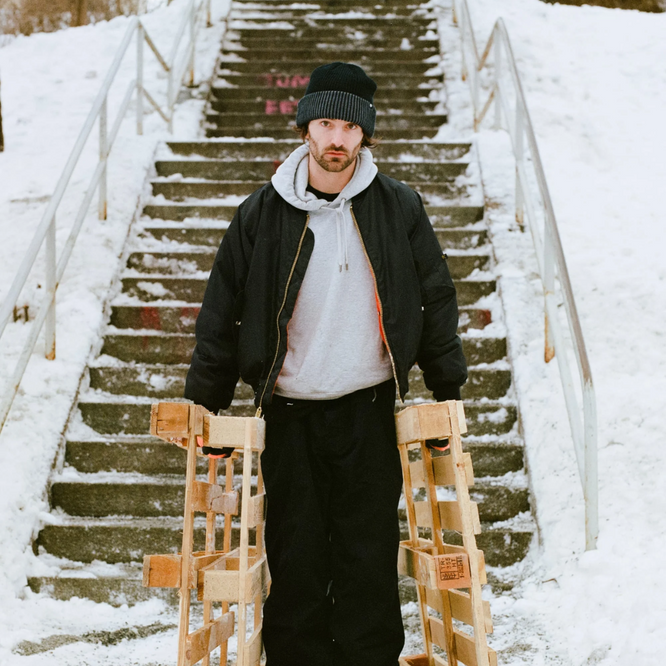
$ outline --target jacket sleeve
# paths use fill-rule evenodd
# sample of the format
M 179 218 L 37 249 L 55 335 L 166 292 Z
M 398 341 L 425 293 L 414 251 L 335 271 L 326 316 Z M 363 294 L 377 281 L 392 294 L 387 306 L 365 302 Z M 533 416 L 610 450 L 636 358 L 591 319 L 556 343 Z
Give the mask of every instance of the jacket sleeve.
M 241 222 L 239 208 L 223 238 L 210 274 L 201 308 L 196 323 L 196 343 L 186 380 L 184 397 L 216 413 L 220 409 L 227 409 L 233 400 L 235 387 L 239 379 L 237 347 L 236 321 L 240 319 L 242 304 L 242 292 L 247 275 L 251 244 L 244 231 Z
M 417 363 L 422 370 L 426 387 L 432 391 L 437 401 L 460 399 L 460 388 L 467 379 L 467 368 L 462 349 L 462 341 L 457 334 L 458 320 L 458 309 L 455 288 L 443 253 L 422 202 L 419 201 L 418 222 L 410 238 L 412 250 L 420 282 L 423 317 L 423 327 L 417 359 Z

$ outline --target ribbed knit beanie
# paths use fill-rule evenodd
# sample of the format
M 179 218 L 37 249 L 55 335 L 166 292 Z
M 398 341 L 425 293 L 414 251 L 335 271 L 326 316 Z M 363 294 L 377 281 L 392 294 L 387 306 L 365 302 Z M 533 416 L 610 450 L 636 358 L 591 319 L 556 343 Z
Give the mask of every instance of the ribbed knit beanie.
M 306 93 L 300 100 L 298 104 L 296 122 L 297 126 L 307 126 L 310 121 L 321 118 L 337 119 L 358 124 L 369 137 L 374 133 L 376 114 L 373 98 L 377 85 L 360 66 L 341 62 L 334 62 L 318 67 L 312 72 Z

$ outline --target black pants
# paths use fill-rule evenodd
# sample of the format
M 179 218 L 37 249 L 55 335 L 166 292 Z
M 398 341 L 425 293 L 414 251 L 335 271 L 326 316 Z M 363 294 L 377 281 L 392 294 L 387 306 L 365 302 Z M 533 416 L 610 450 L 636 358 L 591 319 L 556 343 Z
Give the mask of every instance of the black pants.
M 404 641 L 398 590 L 397 561 L 399 534 L 397 507 L 401 491 L 402 477 L 394 421 L 395 385 L 393 380 L 334 400 L 304 401 L 276 397 L 266 415 L 266 446 L 261 459 L 267 495 L 266 544 L 272 584 L 264 609 L 263 636 L 268 666 L 396 666 Z

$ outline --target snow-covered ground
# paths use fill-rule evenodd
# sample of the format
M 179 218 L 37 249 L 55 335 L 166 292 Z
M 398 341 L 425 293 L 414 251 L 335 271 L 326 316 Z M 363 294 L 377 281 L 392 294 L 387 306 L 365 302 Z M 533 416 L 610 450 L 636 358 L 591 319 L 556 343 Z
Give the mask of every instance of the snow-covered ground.
M 542 297 L 529 233 L 520 233 L 513 219 L 513 164 L 507 134 L 489 129 L 492 116 L 475 137 L 480 158 L 524 430 L 540 539 L 525 562 L 505 574 L 518 582 L 512 593 L 493 598 L 494 645 L 504 666 L 559 664 L 570 666 L 659 666 L 666 647 L 666 583 L 659 571 L 666 545 L 666 484 L 659 483 L 666 469 L 666 350 L 663 321 L 666 310 L 666 226 L 664 222 L 666 167 L 666 69 L 666 15 L 545 4 L 537 0 L 468 0 L 479 43 L 484 43 L 496 18 L 503 16 L 513 43 L 556 212 L 595 379 L 599 417 L 600 536 L 597 551 L 583 553 L 583 505 L 556 363 L 544 367 Z M 77 382 L 102 321 L 102 306 L 163 125 L 154 114 L 148 116 L 146 137 L 138 140 L 128 118 L 111 161 L 112 183 L 109 222 L 99 223 L 91 213 L 60 292 L 59 360 L 54 364 L 34 358 L 9 425 L 0 438 L 0 535 L 0 665 L 173 663 L 173 616 L 157 601 L 119 610 L 81 600 L 64 603 L 29 594 L 16 599 L 32 563 L 26 545 L 48 507 L 41 494 Z M 125 18 L 107 24 L 18 39 L 0 50 L 7 152 L 0 154 L 0 299 L 6 290 L 58 175 L 126 26 Z M 468 86 L 461 81 L 457 29 L 451 25 L 450 0 L 440 0 L 445 9 L 441 22 L 450 122 L 440 136 L 458 141 L 473 137 Z M 183 0 L 146 17 L 157 44 L 168 47 Z M 19 642 L 63 634 L 85 638 L 27 657 L 11 651 Z M 197 135 L 202 101 L 182 103 L 175 129 L 179 139 Z M 201 75 L 211 70 L 218 27 L 208 30 L 198 61 Z M 73 190 L 79 195 L 95 157 L 94 141 Z M 143 627 L 143 640 L 123 642 L 127 626 Z M 75 202 L 66 202 L 59 220 L 65 229 Z M 131 60 L 121 73 L 123 82 L 132 76 Z
M 57 360 L 49 363 L 39 352 L 33 355 L 7 423 L 0 437 L 0 536 L 0 665 L 31 659 L 9 654 L 18 641 L 56 634 L 77 634 L 159 622 L 158 603 L 119 612 L 83 601 L 66 604 L 42 598 L 18 599 L 33 561 L 30 543 L 41 521 L 49 518 L 44 490 L 78 384 L 93 345 L 98 342 L 110 283 L 118 273 L 120 258 L 131 221 L 138 209 L 158 142 L 169 138 L 165 122 L 145 102 L 144 135 L 137 136 L 133 101 L 109 159 L 109 208 L 107 221 L 98 221 L 96 197 L 92 204 L 58 293 L 57 328 Z M 60 174 L 125 33 L 129 19 L 122 17 L 95 25 L 3 41 L 0 53 L 5 150 L 0 156 L 0 302 L 6 296 L 20 261 L 25 253 Z M 59 256 L 97 160 L 97 131 L 95 127 L 57 214 L 57 247 Z M 164 54 L 169 55 L 187 0 L 173 0 L 141 18 L 150 36 Z M 196 81 L 209 81 L 219 49 L 227 0 L 213 0 L 213 27 L 198 31 Z M 206 89 L 202 86 L 191 99 L 186 93 L 175 109 L 174 136 L 179 139 L 202 137 L 201 122 Z M 10 323 L 0 346 L 0 390 L 5 390 L 28 326 L 20 322 Z M 119 103 L 136 72 L 136 50 L 132 42 L 109 95 L 109 128 L 113 125 Z M 145 86 L 159 103 L 164 104 L 167 78 L 148 48 L 144 47 Z M 39 261 L 19 301 L 34 316 L 43 287 L 43 258 Z M 90 656 L 95 649 L 85 642 Z
M 655 666 L 662 664 L 666 643 L 666 582 L 660 573 L 666 547 L 666 338 L 664 331 L 666 304 L 666 126 L 666 38 L 666 14 L 544 4 L 538 0 L 468 0 L 480 50 L 501 15 L 510 34 L 548 180 L 588 350 L 597 394 L 600 530 L 597 550 L 585 553 L 583 504 L 556 363 L 543 364 L 543 301 L 530 234 L 518 231 L 513 215 L 514 166 L 508 133 L 492 131 L 493 110 L 476 136 L 515 374 L 515 383 L 523 421 L 533 497 L 541 541 L 514 573 L 520 582 L 512 595 L 493 602 L 497 649 L 515 646 L 503 656 L 504 663 Z M 459 34 L 447 13 L 442 21 L 444 47 L 452 54 L 445 60 L 452 138 L 469 131 L 471 117 L 469 88 L 460 78 Z

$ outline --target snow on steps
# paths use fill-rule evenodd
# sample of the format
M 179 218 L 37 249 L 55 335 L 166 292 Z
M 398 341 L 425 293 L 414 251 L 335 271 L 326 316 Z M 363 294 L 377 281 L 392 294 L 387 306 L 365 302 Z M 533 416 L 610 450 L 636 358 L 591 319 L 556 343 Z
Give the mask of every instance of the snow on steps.
M 371 70 L 378 83 L 378 132 L 384 140 L 375 153 L 381 171 L 407 182 L 421 193 L 456 282 L 461 310 L 461 332 L 471 376 L 463 390 L 469 427 L 464 446 L 473 454 L 476 482 L 471 491 L 478 504 L 484 530 L 478 541 L 490 565 L 507 566 L 523 558 L 533 534 L 526 478 L 501 312 L 485 225 L 483 201 L 476 158 L 469 144 L 429 142 L 447 117 L 432 21 L 420 10 L 411 2 L 391 0 L 373 17 L 352 18 L 347 12 L 302 23 L 301 13 L 271 2 L 251 6 L 252 21 L 234 20 L 225 45 L 227 50 L 212 86 L 204 125 L 208 136 L 225 136 L 197 142 L 170 142 L 160 150 L 152 192 L 127 253 L 127 263 L 99 356 L 89 367 L 89 387 L 84 387 L 67 437 L 63 469 L 51 480 L 51 519 L 34 543 L 44 564 L 44 575 L 31 579 L 30 586 L 59 598 L 81 596 L 116 604 L 131 603 L 156 595 L 175 602 L 173 592 L 142 589 L 140 563 L 144 553 L 176 552 L 180 543 L 184 463 L 183 451 L 147 435 L 150 402 L 180 397 L 194 342 L 193 329 L 212 259 L 239 202 L 268 179 L 282 160 L 299 144 L 290 128 L 296 104 L 313 66 L 330 60 L 331 46 L 341 47 Z M 254 414 L 252 390 L 241 382 L 230 414 Z M 407 404 L 431 399 L 417 367 L 411 373 Z M 357 0 L 335 0 L 331 13 L 353 10 Z M 413 599 L 414 587 L 403 580 L 403 600 Z M 203 523 L 197 520 L 196 539 L 203 544 Z M 266 64 L 266 46 L 280 58 Z M 457 534 L 445 535 L 456 543 Z

